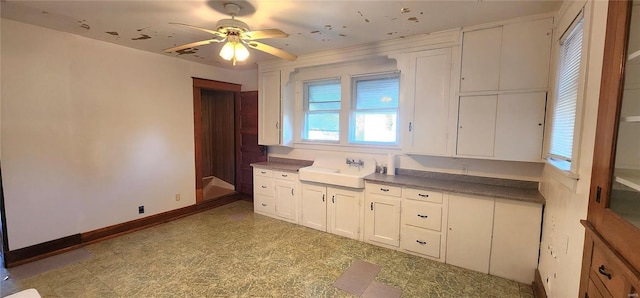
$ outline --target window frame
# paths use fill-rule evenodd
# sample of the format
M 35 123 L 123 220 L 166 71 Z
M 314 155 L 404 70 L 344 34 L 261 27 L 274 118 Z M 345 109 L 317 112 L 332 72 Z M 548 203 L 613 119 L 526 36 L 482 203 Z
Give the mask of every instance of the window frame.
M 588 55 L 588 24 L 587 20 L 584 16 L 583 10 L 580 10 L 573 20 L 560 35 L 555 42 L 556 75 L 554 79 L 553 100 L 550 111 L 551 117 L 548 142 L 545 158 L 546 162 L 569 178 L 578 180 L 579 153 L 579 148 L 581 137 L 584 100 L 584 93 L 586 74 L 586 66 Z M 572 140 L 571 156 L 568 160 L 565 156 L 560 156 L 552 153 L 552 149 L 554 140 L 554 132 L 560 87 L 561 74 L 564 66 L 562 57 L 565 46 L 565 41 L 572 37 L 579 25 L 582 36 L 580 48 L 580 57 L 577 74 L 574 121 Z
M 379 147 L 398 147 L 400 144 L 400 130 L 399 130 L 401 102 L 401 74 L 398 70 L 394 71 L 371 74 L 366 74 L 354 76 L 351 76 L 350 88 L 351 88 L 349 116 L 348 131 L 348 143 L 351 145 L 371 145 Z M 382 113 L 391 112 L 395 112 L 395 141 L 393 142 L 355 141 L 356 119 L 356 114 L 360 111 L 378 111 Z M 360 81 L 384 79 L 389 78 L 397 78 L 398 90 L 397 99 L 398 103 L 397 107 L 393 108 L 357 109 L 357 83 Z
M 341 134 L 341 116 L 344 105 L 342 81 L 340 77 L 329 78 L 306 80 L 302 82 L 302 90 L 303 94 L 302 99 L 302 108 L 303 106 L 302 114 L 301 133 L 300 135 L 301 141 L 311 143 L 329 143 L 338 144 L 342 141 Z M 340 98 L 339 102 L 340 106 L 337 110 L 331 110 L 309 111 L 309 95 L 308 86 L 321 85 L 326 83 L 337 83 L 340 87 Z M 308 132 L 309 134 L 307 116 L 310 114 L 329 113 L 327 112 L 333 112 L 338 114 L 338 140 L 328 140 L 308 139 Z

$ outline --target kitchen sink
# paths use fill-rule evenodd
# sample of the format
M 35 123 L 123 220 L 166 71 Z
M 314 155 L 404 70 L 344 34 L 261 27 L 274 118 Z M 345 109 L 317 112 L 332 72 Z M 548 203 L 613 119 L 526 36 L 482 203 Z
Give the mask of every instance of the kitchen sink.
M 303 181 L 319 183 L 354 188 L 364 188 L 364 177 L 375 172 L 376 166 L 376 162 L 373 158 L 333 157 L 326 157 L 318 157 L 311 166 L 306 167 L 299 169 L 299 179 Z

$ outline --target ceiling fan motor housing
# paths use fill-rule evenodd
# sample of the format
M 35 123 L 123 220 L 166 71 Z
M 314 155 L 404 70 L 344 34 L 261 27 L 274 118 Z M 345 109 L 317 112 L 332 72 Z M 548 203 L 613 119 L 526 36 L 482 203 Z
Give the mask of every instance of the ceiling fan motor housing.
M 223 19 L 217 22 L 217 31 L 227 34 L 231 32 L 235 32 L 239 34 L 242 33 L 250 31 L 249 26 L 245 23 L 241 21 L 234 19 Z

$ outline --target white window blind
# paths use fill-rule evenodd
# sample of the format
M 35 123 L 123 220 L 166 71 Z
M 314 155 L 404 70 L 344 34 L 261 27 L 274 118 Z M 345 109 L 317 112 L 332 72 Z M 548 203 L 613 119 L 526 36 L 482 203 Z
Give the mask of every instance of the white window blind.
M 557 162 L 554 164 L 564 170 L 570 170 L 571 166 L 574 141 L 575 124 L 581 61 L 583 33 L 583 20 L 582 18 L 564 34 L 560 41 L 559 73 L 557 79 L 557 86 L 552 121 L 552 126 L 549 157 Z
M 340 128 L 339 117 L 341 106 L 341 88 L 340 79 L 329 80 L 310 82 L 304 83 L 305 107 L 305 121 L 303 135 L 303 140 L 322 141 L 339 141 L 339 130 Z
M 353 84 L 354 97 L 350 133 L 350 142 L 355 143 L 386 144 L 397 144 L 397 120 L 399 100 L 399 75 L 398 73 L 353 78 Z

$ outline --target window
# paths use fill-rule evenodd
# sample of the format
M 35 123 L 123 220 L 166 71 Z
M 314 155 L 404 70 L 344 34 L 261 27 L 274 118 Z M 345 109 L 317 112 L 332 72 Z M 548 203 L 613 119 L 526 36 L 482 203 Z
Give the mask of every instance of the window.
M 335 80 L 328 80 L 308 82 L 304 82 L 304 120 L 303 139 L 317 141 L 339 141 L 340 129 L 340 123 L 339 123 L 341 104 L 341 90 L 340 79 Z
M 360 77 L 353 78 L 352 83 L 352 90 L 353 94 L 352 105 L 352 112 L 350 130 L 350 143 L 357 143 L 382 144 L 397 144 L 398 129 L 397 124 L 399 89 L 399 75 L 395 72 L 394 74 Z
M 572 161 L 578 99 L 580 79 L 580 70 L 582 55 L 583 25 L 583 19 L 580 17 L 565 33 L 560 39 L 559 48 L 559 59 L 555 101 L 552 120 L 550 146 L 548 157 L 549 162 L 555 166 L 563 170 L 568 171 L 572 171 Z

